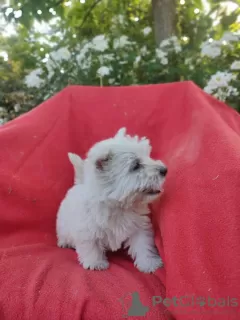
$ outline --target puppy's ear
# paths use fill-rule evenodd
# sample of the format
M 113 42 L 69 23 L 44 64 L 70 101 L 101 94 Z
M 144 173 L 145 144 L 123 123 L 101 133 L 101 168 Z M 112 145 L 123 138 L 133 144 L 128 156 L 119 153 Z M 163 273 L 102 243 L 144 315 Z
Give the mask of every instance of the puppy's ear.
M 80 157 L 77 155 L 72 153 L 68 153 L 68 157 L 74 168 L 74 174 L 75 174 L 74 178 L 74 182 L 75 184 L 79 184 L 83 182 L 83 176 L 84 160 Z
M 95 163 L 96 164 L 96 168 L 101 171 L 104 170 L 112 159 L 112 154 L 110 151 L 108 154 L 104 156 L 97 159 Z

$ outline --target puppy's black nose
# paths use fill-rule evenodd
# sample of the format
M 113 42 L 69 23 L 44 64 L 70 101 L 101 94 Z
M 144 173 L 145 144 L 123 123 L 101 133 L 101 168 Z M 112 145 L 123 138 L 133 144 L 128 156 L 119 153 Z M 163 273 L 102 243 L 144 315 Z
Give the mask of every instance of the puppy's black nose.
M 161 175 L 165 177 L 166 176 L 168 171 L 167 167 L 163 166 L 161 166 L 159 170 L 160 175 Z

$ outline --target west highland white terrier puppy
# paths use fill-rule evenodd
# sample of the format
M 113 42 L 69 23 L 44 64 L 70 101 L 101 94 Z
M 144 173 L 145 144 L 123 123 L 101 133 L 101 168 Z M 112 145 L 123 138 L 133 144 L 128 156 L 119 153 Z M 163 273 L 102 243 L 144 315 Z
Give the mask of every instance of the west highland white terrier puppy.
M 74 168 L 75 174 L 74 185 L 67 193 L 60 206 L 57 217 L 57 228 L 58 246 L 75 248 L 81 265 L 86 269 L 97 270 L 104 270 L 110 266 L 106 256 L 106 250 L 115 251 L 124 246 L 134 261 L 135 266 L 142 272 L 150 273 L 162 266 L 162 261 L 155 246 L 152 226 L 149 214 L 148 204 L 154 201 L 161 194 L 167 171 L 166 166 L 159 160 L 154 160 L 150 157 L 151 147 L 148 140 L 144 138 L 132 137 L 126 134 L 126 129 L 122 127 L 114 137 L 97 143 L 90 149 L 85 160 L 74 154 L 69 154 L 69 158 Z

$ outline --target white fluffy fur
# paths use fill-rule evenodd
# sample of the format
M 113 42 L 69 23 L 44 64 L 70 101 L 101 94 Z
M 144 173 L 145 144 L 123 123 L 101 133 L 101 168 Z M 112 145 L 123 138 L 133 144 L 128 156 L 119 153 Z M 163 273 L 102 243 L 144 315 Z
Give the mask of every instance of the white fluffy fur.
M 126 134 L 126 128 L 121 128 L 115 137 L 97 143 L 90 149 L 85 160 L 74 154 L 69 154 L 69 158 L 74 167 L 75 175 L 74 185 L 68 192 L 60 206 L 57 217 L 57 228 L 58 246 L 75 248 L 81 265 L 86 269 L 97 270 L 107 269 L 109 265 L 106 255 L 106 250 L 117 251 L 123 244 L 133 259 L 136 267 L 143 272 L 154 272 L 157 268 L 162 266 L 162 261 L 154 244 L 153 230 L 149 216 L 148 204 L 157 198 L 159 194 L 148 194 L 147 190 L 161 191 L 165 178 L 160 172 L 164 165 L 161 161 L 156 161 L 150 158 L 151 147 L 147 138 L 132 137 Z M 140 161 L 140 167 L 137 166 Z

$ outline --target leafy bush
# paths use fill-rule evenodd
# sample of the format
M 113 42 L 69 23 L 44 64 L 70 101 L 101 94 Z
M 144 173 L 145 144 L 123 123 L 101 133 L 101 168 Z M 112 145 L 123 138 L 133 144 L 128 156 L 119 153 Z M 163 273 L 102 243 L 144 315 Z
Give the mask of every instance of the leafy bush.
M 223 38 L 217 41 L 204 42 L 198 51 L 189 50 L 186 38 L 178 40 L 175 36 L 163 41 L 157 49 L 151 39 L 151 28 L 147 27 L 142 30 L 142 39 L 138 42 L 123 35 L 118 38 L 113 38 L 102 35 L 96 36 L 90 42 L 85 41 L 71 50 L 65 47 L 51 53 L 46 63 L 40 63 L 37 69 L 33 71 L 24 79 L 28 88 L 36 87 L 38 95 L 37 100 L 46 99 L 69 84 L 97 85 L 104 86 L 132 85 L 154 83 L 162 83 L 187 80 L 192 80 L 207 92 L 239 109 L 239 103 L 240 81 L 239 36 L 229 33 L 224 34 Z
M 240 9 L 236 9 L 230 16 L 220 11 L 221 1 L 208 1 L 212 6 L 212 12 L 218 12 L 218 18 L 220 22 L 213 27 L 214 17 L 204 13 L 201 5 L 202 1 L 198 0 L 185 1 L 181 0 L 176 7 L 178 14 L 178 28 L 176 35 L 164 40 L 157 47 L 152 28 L 152 18 L 149 14 L 149 0 L 119 1 L 73 1 L 66 1 L 67 6 L 56 11 L 49 6 L 46 18 L 48 22 L 33 20 L 25 22 L 26 16 L 20 16 L 21 21 L 16 36 L 7 39 L 0 40 L 0 45 L 5 48 L 9 55 L 8 60 L 0 54 L 0 122 L 2 123 L 34 107 L 65 87 L 70 84 L 109 86 L 151 84 L 188 80 L 192 80 L 208 93 L 225 102 L 240 111 L 240 41 L 239 24 L 234 22 Z M 38 12 L 45 10 L 45 2 L 39 2 L 40 9 L 31 12 L 33 17 L 38 18 Z M 9 10 L 8 18 L 13 17 L 16 11 L 5 8 L 5 13 Z M 40 32 L 40 28 L 47 30 L 44 35 Z M 90 19 L 86 20 L 86 12 L 90 14 Z M 19 3 L 14 1 L 17 12 Z M 100 5 L 93 7 L 94 2 Z M 96 11 L 89 11 L 92 7 Z M 111 4 L 111 9 L 107 10 Z

